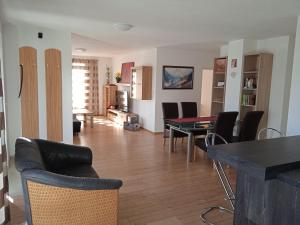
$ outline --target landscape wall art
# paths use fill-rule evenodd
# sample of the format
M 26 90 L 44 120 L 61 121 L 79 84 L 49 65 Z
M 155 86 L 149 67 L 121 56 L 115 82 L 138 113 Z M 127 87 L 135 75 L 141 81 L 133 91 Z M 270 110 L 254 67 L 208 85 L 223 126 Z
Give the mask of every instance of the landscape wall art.
M 163 89 L 193 89 L 193 85 L 194 67 L 176 66 L 163 66 L 162 86 Z

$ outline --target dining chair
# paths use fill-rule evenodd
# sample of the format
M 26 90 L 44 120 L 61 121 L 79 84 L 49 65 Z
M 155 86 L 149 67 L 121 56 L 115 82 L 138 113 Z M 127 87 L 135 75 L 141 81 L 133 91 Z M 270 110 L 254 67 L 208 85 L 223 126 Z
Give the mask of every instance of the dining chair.
M 167 120 L 170 119 L 175 119 L 179 118 L 179 114 L 178 105 L 176 102 L 163 102 L 162 105 L 163 116 L 164 130 L 164 136 L 163 134 L 164 142 L 164 146 L 166 138 L 169 138 L 169 127 L 167 123 Z M 175 143 L 177 138 L 182 138 L 187 136 L 188 135 L 181 132 L 175 131 L 174 132 Z
M 258 136 L 257 139 L 260 140 L 265 139 L 269 139 L 283 137 L 286 135 L 284 133 L 274 128 L 268 127 L 267 128 L 263 128 L 258 132 Z
M 221 183 L 225 192 L 226 196 L 225 200 L 229 201 L 230 205 L 232 209 L 228 209 L 228 208 L 222 206 L 216 205 L 209 207 L 206 208 L 201 211 L 200 217 L 205 224 L 212 225 L 216 225 L 212 222 L 210 222 L 206 216 L 213 211 L 216 210 L 233 214 L 235 209 L 235 194 L 233 190 L 232 186 L 228 177 L 221 162 L 214 160 L 213 159 L 214 167 L 216 170 Z M 205 144 L 206 148 L 207 148 L 216 144 L 228 144 L 224 137 L 216 133 L 209 133 L 205 138 Z
M 252 141 L 256 139 L 257 132 L 259 125 L 259 124 L 264 113 L 264 111 L 248 111 L 242 121 L 240 128 L 239 135 L 233 137 L 233 142 L 239 142 L 248 141 Z
M 191 118 L 198 117 L 197 102 L 181 102 L 182 112 L 182 117 L 185 118 Z M 196 131 L 192 131 L 193 135 L 195 136 L 206 135 L 207 133 L 207 131 L 203 130 L 200 130 Z
M 196 117 L 198 116 L 197 103 L 198 102 L 181 102 L 182 112 L 182 117 L 185 118 L 191 118 Z
M 231 143 L 233 138 L 233 131 L 238 114 L 239 113 L 234 111 L 232 112 L 220 112 L 218 115 L 212 132 L 213 132 L 221 136 L 229 143 Z M 204 151 L 207 151 L 207 148 L 205 144 L 205 138 L 196 138 L 195 141 L 195 145 Z M 215 140 L 217 141 L 213 144 L 218 144 L 218 140 Z

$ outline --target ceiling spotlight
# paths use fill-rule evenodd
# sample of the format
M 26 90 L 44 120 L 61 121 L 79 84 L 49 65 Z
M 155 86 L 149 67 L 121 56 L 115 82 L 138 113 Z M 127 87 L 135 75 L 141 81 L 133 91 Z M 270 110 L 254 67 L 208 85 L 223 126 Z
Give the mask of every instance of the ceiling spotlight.
M 132 27 L 133 29 L 133 25 L 125 23 L 116 23 L 112 26 L 114 26 L 114 28 L 120 31 L 127 31 L 131 29 Z
M 74 50 L 77 52 L 86 52 L 86 49 L 84 48 L 75 48 Z

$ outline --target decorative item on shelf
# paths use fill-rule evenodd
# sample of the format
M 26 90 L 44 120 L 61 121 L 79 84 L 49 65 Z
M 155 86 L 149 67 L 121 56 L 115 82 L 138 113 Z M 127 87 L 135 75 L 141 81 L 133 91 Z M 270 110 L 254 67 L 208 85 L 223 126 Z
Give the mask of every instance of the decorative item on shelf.
M 224 87 L 225 86 L 225 82 L 224 81 L 220 81 L 218 82 L 217 83 L 217 87 Z
M 121 73 L 120 72 L 116 72 L 115 75 L 116 82 L 118 83 L 122 80 Z
M 106 66 L 106 84 L 109 84 L 110 82 L 110 72 L 111 74 L 110 68 L 107 64 Z
M 193 89 L 193 81 L 194 71 L 194 67 L 176 66 L 163 66 L 163 79 L 162 88 L 165 89 Z

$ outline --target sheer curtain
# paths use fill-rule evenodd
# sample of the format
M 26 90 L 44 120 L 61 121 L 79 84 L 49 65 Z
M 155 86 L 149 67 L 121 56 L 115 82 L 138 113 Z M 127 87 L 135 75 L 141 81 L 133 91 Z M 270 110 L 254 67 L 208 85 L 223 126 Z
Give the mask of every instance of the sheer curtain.
M 73 109 L 86 109 L 90 111 L 94 112 L 94 115 L 99 115 L 99 92 L 98 69 L 98 60 L 91 59 L 87 59 L 73 58 L 72 63 L 72 99 Z
M 6 197 L 8 196 L 9 187 L 8 178 L 8 156 L 6 146 L 6 138 L 5 123 L 4 104 L 3 87 L 3 83 L 1 71 L 1 66 L 0 67 L 0 136 L 0 189 L 0 224 L 6 224 L 9 222 L 10 218 L 9 203 Z M 0 60 L 0 65 L 1 65 L 1 61 Z

